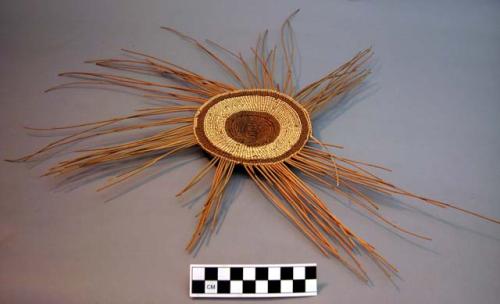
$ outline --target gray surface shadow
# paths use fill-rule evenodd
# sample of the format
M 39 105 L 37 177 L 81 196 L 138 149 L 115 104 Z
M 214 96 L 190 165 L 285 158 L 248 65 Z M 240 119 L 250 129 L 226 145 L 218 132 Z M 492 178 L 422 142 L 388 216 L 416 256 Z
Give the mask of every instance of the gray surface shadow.
M 93 71 L 98 70 L 95 72 L 104 71 L 107 73 L 110 71 L 115 71 L 114 75 L 123 76 L 144 80 L 153 79 L 168 81 L 172 84 L 179 84 L 186 87 L 195 88 L 197 87 L 192 84 L 187 82 L 168 73 L 160 73 L 151 71 L 129 70 L 111 67 L 100 66 L 91 62 L 86 61 L 83 63 L 90 64 Z M 108 84 L 100 84 L 96 82 L 95 84 L 71 84 L 57 89 L 55 90 L 80 88 L 87 89 L 98 89 L 111 92 L 116 92 L 129 94 L 135 96 L 144 98 L 144 94 L 148 94 L 148 92 L 132 88 L 110 83 Z M 144 60 L 144 56 L 137 55 L 127 52 L 122 49 L 123 52 L 116 57 L 107 57 L 102 60 L 111 59 L 123 59 Z M 90 76 L 76 75 L 58 75 L 67 79 L 81 80 L 86 81 L 95 79 Z M 172 100 L 167 100 L 161 99 L 164 103 L 167 102 L 177 104 L 177 102 Z M 63 85 L 72 81 L 64 82 L 61 84 Z M 183 93 L 191 95 L 191 94 L 187 92 Z M 193 96 L 197 96 L 194 93 Z M 180 101 L 179 104 L 183 104 Z
M 185 103 L 174 101 L 176 100 L 163 99 L 151 97 L 145 97 L 146 92 L 140 93 L 141 91 L 136 89 L 130 88 L 122 87 L 118 85 L 102 85 L 94 84 L 96 85 L 88 84 L 79 84 L 77 85 L 71 85 L 61 88 L 59 88 L 55 91 L 68 89 L 75 90 L 82 89 L 82 91 L 88 91 L 97 90 L 107 92 L 117 93 L 129 95 L 136 97 L 143 103 L 147 105 L 159 106 L 176 105 L 185 105 Z M 167 77 L 159 77 L 162 79 L 167 79 Z M 119 74 L 121 76 L 125 75 Z
M 233 69 L 244 82 L 248 80 L 246 73 L 239 59 L 233 56 L 226 51 L 227 50 L 231 51 L 233 54 L 237 54 L 241 52 L 244 60 L 248 62 L 248 57 L 243 54 L 240 50 L 233 50 L 223 45 L 217 41 L 209 39 L 204 39 L 205 46 L 215 54 L 229 66 Z M 236 85 L 237 83 L 232 84 Z M 222 49 L 225 48 L 226 50 Z
M 317 184 L 309 179 L 310 178 L 304 176 L 304 179 L 309 180 L 312 187 L 323 193 L 327 195 L 340 204 L 365 218 L 369 220 L 373 223 L 401 239 L 406 242 L 410 243 L 418 248 L 436 255 L 439 255 L 440 253 L 426 246 L 415 241 L 416 237 L 408 236 L 389 226 L 384 224 L 380 221 L 376 220 L 375 217 L 371 216 L 366 212 L 365 212 L 359 207 L 355 207 L 353 203 L 346 202 L 346 199 L 340 198 L 334 195 L 332 191 L 327 191 L 327 188 Z M 387 196 L 376 194 L 379 198 L 374 198 L 374 196 L 369 196 L 372 198 L 378 203 L 384 204 L 386 206 L 390 208 L 409 209 L 413 209 L 408 206 L 401 201 L 394 197 Z M 357 254 L 361 253 L 357 248 Z
M 117 85 L 113 85 L 85 84 L 76 84 L 72 85 L 67 85 L 67 86 L 55 89 L 52 91 L 44 92 L 48 94 L 61 90 L 76 90 L 81 89 L 82 92 L 90 92 L 94 90 L 124 94 L 131 95 L 137 97 L 144 98 L 143 94 L 139 93 L 138 90 L 133 90 L 135 89 L 129 88 L 121 87 Z M 58 85 L 63 85 L 72 81 L 68 81 L 64 82 Z M 76 77 L 72 77 L 70 78 L 77 79 Z
M 485 238 L 489 240 L 494 241 L 500 244 L 500 238 L 495 236 L 483 233 L 477 230 L 473 229 L 461 224 L 458 224 L 449 220 L 433 215 L 431 212 L 420 209 L 415 207 L 413 210 L 426 216 L 434 220 L 443 224 L 448 225 L 456 229 L 460 230 Z M 452 209 L 446 209 L 451 214 L 455 213 L 460 212 Z M 477 218 L 475 219 L 479 221 L 484 221 L 481 219 Z M 439 207 L 429 206 L 431 208 L 437 208 Z M 469 216 L 471 215 L 462 214 L 465 216 Z M 496 225 L 493 223 L 489 223 L 487 224 Z
M 359 191 L 367 195 L 377 203 L 377 204 L 388 208 L 405 210 L 425 215 L 432 219 L 442 223 L 478 236 L 480 236 L 496 242 L 500 242 L 499 238 L 470 228 L 441 218 L 431 214 L 430 212 L 424 211 L 420 208 L 408 202 L 401 200 L 394 196 L 390 196 L 367 189 Z M 304 176 L 305 179 L 309 180 L 314 188 L 331 197 L 338 202 L 360 215 L 395 235 L 399 238 L 423 250 L 439 255 L 440 253 L 412 240 L 419 240 L 417 238 L 407 235 L 377 220 L 352 203 L 347 202 L 345 199 L 341 199 L 335 196 L 332 191 L 327 191 L 327 189 Z M 347 189 L 342 190 L 354 194 Z M 431 208 L 438 208 L 433 206 L 427 206 Z M 427 204 L 421 203 L 423 207 Z M 432 235 L 425 235 L 427 236 L 432 238 Z M 450 209 L 450 212 L 455 211 Z
M 196 257 L 200 251 L 202 247 L 209 247 L 210 241 L 213 236 L 218 234 L 228 213 L 230 207 L 234 202 L 236 198 L 241 191 L 241 184 L 244 180 L 248 180 L 245 175 L 245 171 L 241 166 L 236 166 L 232 176 L 224 192 L 220 212 L 217 217 L 217 222 L 214 229 L 211 228 L 212 222 L 210 221 L 206 223 L 207 227 L 199 241 L 193 251 L 193 256 Z M 196 203 L 201 201 L 201 194 L 195 199 L 190 201 L 189 206 L 192 207 Z M 202 194 L 204 198 L 204 194 L 209 191 L 207 189 L 206 192 Z
M 312 296 L 304 296 L 300 297 L 273 297 L 251 298 L 241 298 L 243 297 L 227 298 L 194 298 L 191 300 L 202 301 L 206 301 L 223 302 L 230 301 L 247 302 L 270 301 L 277 302 L 281 302 L 290 301 L 296 299 L 297 302 L 299 300 L 304 301 L 308 301 L 306 300 L 315 301 L 316 297 Z M 319 283 L 318 285 L 318 290 L 319 288 Z M 318 292 L 319 294 L 319 289 Z
M 243 58 L 247 63 L 251 63 L 253 59 L 253 53 L 245 54 L 240 50 L 236 51 L 228 48 L 216 41 L 205 39 L 206 46 L 215 51 L 219 57 L 231 66 L 238 74 L 243 81 L 247 80 L 245 71 L 240 61 L 225 50 L 221 48 L 221 46 L 229 50 L 235 54 L 241 53 Z M 270 40 L 271 33 L 269 31 L 267 38 L 264 42 L 263 48 L 267 55 L 275 45 L 276 47 L 276 66 L 273 77 L 275 82 L 281 84 L 283 80 L 283 72 L 285 69 L 285 64 L 283 51 L 280 39 L 273 41 Z M 301 61 L 300 48 L 297 47 L 298 44 L 296 35 L 292 26 L 289 30 L 290 32 L 286 35 L 293 37 L 293 45 L 291 45 L 295 52 L 294 61 L 292 67 L 292 80 L 296 87 L 299 87 L 300 83 L 301 65 Z M 258 35 L 265 33 L 266 29 L 256 34 L 254 39 L 257 40 Z M 272 34 L 280 34 L 280 28 L 274 30 L 277 32 Z M 239 84 L 232 79 L 231 79 L 234 86 Z M 258 67 L 259 73 L 262 73 L 262 69 Z M 256 46 L 250 44 L 249 49 Z M 291 14 L 294 10 L 293 10 L 286 14 Z M 286 17 L 282 18 L 284 22 Z M 293 17 L 291 22 L 293 26 Z M 227 75 L 226 71 L 224 74 Z
M 62 192 L 69 192 L 93 182 L 98 181 L 102 181 L 108 178 L 135 168 L 159 153 L 146 155 L 142 157 L 100 165 L 79 171 L 73 174 L 56 177 L 56 181 L 52 188 L 53 191 Z M 179 161 L 174 158 L 168 159 L 164 159 L 160 161 L 140 174 L 113 186 L 105 190 L 109 195 L 105 202 L 111 201 L 117 198 L 170 171 L 178 168 L 200 157 L 201 153 L 195 149 L 191 149 L 191 151 L 185 150 L 183 156 L 191 156 L 191 159 Z
M 234 172 L 225 194 L 227 198 L 226 202 L 221 207 L 221 211 L 217 225 L 216 230 L 216 234 L 218 234 L 228 213 L 230 207 L 234 202 L 241 191 L 241 185 L 244 181 L 249 180 L 244 169 L 238 166 L 237 165 Z
M 31 169 L 35 168 L 56 156 L 73 156 L 86 152 L 77 152 L 78 150 L 122 144 L 126 141 L 140 139 L 146 137 L 153 136 L 158 133 L 167 128 L 172 128 L 169 126 L 156 126 L 147 128 L 100 135 L 88 138 L 84 138 L 59 146 L 55 147 L 40 154 L 27 161 L 23 162 Z M 54 137 L 53 139 L 32 149 L 33 150 L 14 156 L 8 158 L 11 159 L 22 157 L 35 152 L 49 144 L 81 131 L 85 130 L 85 127 L 57 130 L 28 130 L 27 134 L 33 137 L 48 138 Z M 81 134 L 84 136 L 93 134 L 93 132 L 99 132 L 108 130 L 112 128 L 120 127 L 133 126 L 139 122 L 159 120 L 171 116 L 164 115 L 157 118 L 141 118 L 124 121 L 100 128 L 86 134 Z M 91 123 L 100 120 L 96 119 L 95 121 L 89 121 L 77 122 L 74 124 Z M 93 127 L 89 125 L 87 128 Z
M 73 174 L 61 177 L 53 186 L 52 190 L 56 191 L 69 192 L 93 182 L 104 180 L 115 175 L 129 170 L 138 166 L 158 153 L 138 158 L 101 165 L 96 166 Z M 198 150 L 187 154 L 194 157 L 192 159 L 174 162 L 165 167 L 167 162 L 172 162 L 172 160 L 166 159 L 159 162 L 149 169 L 157 172 L 142 173 L 142 177 L 135 176 L 121 183 L 106 189 L 108 198 L 104 202 L 109 202 L 141 186 L 149 181 L 185 165 L 195 159 L 204 158 L 206 154 Z M 241 190 L 240 184 L 246 179 L 244 170 L 238 166 L 235 171 L 225 191 L 217 223 L 214 229 L 207 229 L 193 251 L 193 255 L 196 257 L 202 247 L 208 247 L 212 236 L 218 234 L 221 228 L 230 207 Z M 204 186 L 205 190 L 195 195 L 186 202 L 181 204 L 185 207 L 191 208 L 196 204 L 202 202 L 209 189 Z M 199 186 L 204 183 L 202 181 L 197 185 Z M 183 196 L 190 196 L 186 192 Z M 206 224 L 211 226 L 211 221 Z M 204 179 L 211 175 L 207 174 Z M 166 168 L 159 170 L 162 166 Z
M 206 76 L 203 72 L 194 72 L 209 80 L 221 82 L 232 85 L 239 88 L 239 82 L 225 69 L 223 65 L 219 63 L 209 54 L 195 45 L 189 38 L 179 36 L 178 34 L 167 31 L 166 32 L 170 35 L 184 42 L 187 48 L 196 49 L 202 56 L 207 58 L 207 62 L 217 70 L 213 72 L 219 76 L 217 77 Z M 187 35 L 195 39 L 201 44 L 203 45 L 204 38 L 200 38 L 191 36 L 191 33 L 183 32 L 183 29 L 175 29 L 180 32 Z M 213 51 L 212 45 L 204 43 L 204 46 Z M 238 76 L 243 76 L 243 74 L 239 72 Z M 187 69 L 191 71 L 191 69 L 184 67 L 182 67 Z
M 320 134 L 321 130 L 328 128 L 330 123 L 347 111 L 356 104 L 364 101 L 377 93 L 380 89 L 377 84 L 373 82 L 369 78 L 364 81 L 357 87 L 343 95 L 337 97 L 330 101 L 321 112 L 312 117 L 313 123 L 313 132 L 316 134 Z M 380 70 L 380 66 L 373 57 L 366 66 L 372 70 L 372 74 L 376 74 Z
M 328 284 L 324 282 L 319 283 L 317 284 L 318 292 L 319 294 L 327 285 L 328 287 Z

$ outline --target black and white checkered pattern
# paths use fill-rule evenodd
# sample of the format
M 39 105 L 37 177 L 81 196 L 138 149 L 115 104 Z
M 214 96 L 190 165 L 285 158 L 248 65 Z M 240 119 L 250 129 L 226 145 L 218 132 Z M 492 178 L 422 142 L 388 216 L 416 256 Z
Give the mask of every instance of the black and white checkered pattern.
M 191 265 L 190 272 L 191 281 L 190 292 L 191 297 L 280 297 L 313 296 L 317 295 L 317 287 L 316 264 L 274 264 L 272 265 Z

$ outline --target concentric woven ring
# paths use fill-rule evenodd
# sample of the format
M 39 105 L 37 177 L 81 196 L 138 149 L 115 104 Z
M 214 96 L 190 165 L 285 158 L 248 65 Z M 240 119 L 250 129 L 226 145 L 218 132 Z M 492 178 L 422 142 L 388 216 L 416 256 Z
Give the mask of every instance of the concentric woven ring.
M 299 151 L 307 142 L 311 134 L 311 122 L 308 112 L 291 97 L 277 91 L 264 89 L 248 89 L 228 92 L 214 96 L 199 108 L 195 116 L 194 127 L 194 133 L 202 148 L 210 154 L 244 164 L 273 163 L 284 161 Z

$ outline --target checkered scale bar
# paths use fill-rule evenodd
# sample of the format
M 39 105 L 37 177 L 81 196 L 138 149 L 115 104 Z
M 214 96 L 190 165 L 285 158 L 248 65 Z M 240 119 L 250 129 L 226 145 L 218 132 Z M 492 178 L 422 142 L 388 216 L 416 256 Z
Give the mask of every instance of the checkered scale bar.
M 290 297 L 313 296 L 317 296 L 317 285 L 316 264 L 279 264 L 265 265 L 260 264 L 256 265 L 190 265 L 190 297 Z

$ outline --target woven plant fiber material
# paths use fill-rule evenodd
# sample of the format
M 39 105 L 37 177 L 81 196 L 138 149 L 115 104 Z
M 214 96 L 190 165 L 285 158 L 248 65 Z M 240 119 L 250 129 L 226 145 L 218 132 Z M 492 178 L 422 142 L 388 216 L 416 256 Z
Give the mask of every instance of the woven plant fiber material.
M 281 25 L 279 46 L 267 47 L 267 31 L 259 36 L 249 59 L 212 41 L 205 43 L 169 27 L 163 29 L 180 37 L 196 47 L 221 67 L 233 82 L 219 81 L 179 66 L 167 60 L 137 51 L 125 50 L 127 57 L 95 60 L 88 62 L 113 71 L 109 73 L 87 72 L 71 72 L 59 74 L 76 80 L 55 87 L 48 90 L 87 86 L 125 88 L 165 104 L 142 109 L 130 114 L 99 121 L 52 128 L 30 128 L 37 131 L 73 130 L 72 134 L 54 141 L 28 155 L 11 161 L 29 161 L 44 153 L 87 139 L 110 136 L 136 130 L 152 130 L 152 134 L 139 138 L 77 151 L 75 156 L 56 164 L 46 172 L 46 176 L 69 175 L 91 172 L 95 168 L 119 166 L 128 160 L 140 162 L 131 170 L 126 170 L 111 178 L 98 191 L 102 190 L 144 173 L 150 167 L 161 164 L 169 158 L 188 149 L 197 148 L 207 152 L 207 162 L 177 195 L 184 195 L 210 175 L 211 179 L 203 205 L 197 216 L 197 223 L 186 249 L 190 252 L 201 245 L 207 234 L 216 229 L 224 202 L 224 193 L 236 168 L 241 168 L 262 192 L 265 198 L 326 256 L 333 256 L 365 282 L 370 280 L 358 255 L 365 254 L 391 279 L 398 272 L 397 268 L 386 260 L 370 243 L 344 224 L 334 211 L 335 205 L 320 198 L 309 184 L 331 190 L 337 200 L 348 200 L 357 208 L 383 225 L 415 238 L 430 240 L 428 236 L 408 230 L 385 217 L 382 211 L 386 206 L 379 204 L 370 194 L 405 197 L 419 201 L 429 206 L 452 209 L 498 224 L 499 220 L 450 204 L 412 193 L 378 176 L 374 170 L 391 171 L 382 166 L 352 159 L 340 155 L 341 146 L 324 142 L 313 135 L 312 118 L 327 105 L 335 103 L 362 83 L 370 73 L 366 63 L 373 54 L 370 48 L 359 52 L 346 62 L 307 85 L 298 88 L 294 69 L 295 47 L 290 22 L 295 12 Z M 232 58 L 233 66 L 220 58 L 219 51 Z M 142 79 L 145 73 L 150 76 L 147 81 Z
M 311 132 L 311 124 L 309 115 L 305 109 L 290 97 L 273 90 L 242 90 L 221 94 L 214 97 L 202 106 L 195 115 L 194 132 L 199 143 L 206 151 L 215 156 L 234 161 L 239 164 L 245 164 L 257 163 L 262 164 L 279 162 L 289 158 L 302 149 L 309 139 Z
M 274 141 L 280 134 L 281 127 L 280 126 L 280 122 L 272 115 L 266 112 L 254 111 L 240 111 L 231 115 L 226 119 L 225 128 L 227 135 L 237 142 L 249 147 L 256 147 L 266 145 Z

